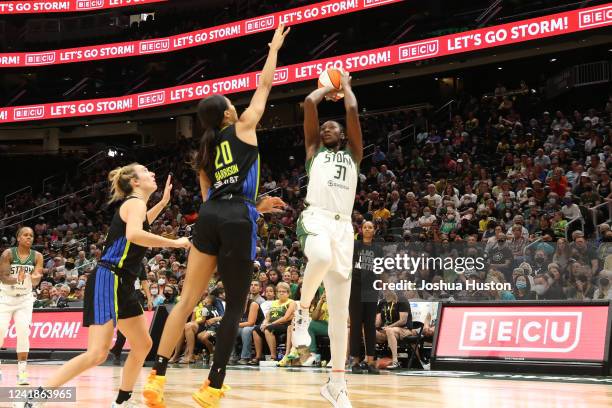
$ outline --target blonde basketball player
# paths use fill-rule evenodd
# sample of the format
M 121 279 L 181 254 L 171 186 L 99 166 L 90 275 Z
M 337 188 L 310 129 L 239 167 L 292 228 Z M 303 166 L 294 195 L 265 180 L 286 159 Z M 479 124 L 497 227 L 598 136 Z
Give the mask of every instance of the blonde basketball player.
M 347 327 L 354 239 L 351 218 L 358 178 L 358 167 L 363 155 L 362 136 L 358 113 L 358 104 L 351 87 L 351 79 L 347 73 L 342 73 L 341 81 L 346 113 L 346 133 L 339 123 L 330 120 L 319 127 L 317 106 L 326 97 L 336 100 L 338 94 L 332 87 L 323 87 L 313 92 L 306 98 L 304 106 L 304 126 L 307 170 L 309 179 L 306 201 L 307 208 L 301 214 L 297 227 L 298 235 L 308 261 L 305 271 L 299 308 L 294 317 L 293 343 L 298 347 L 308 346 L 312 340 L 307 332 L 310 323 L 309 306 L 322 280 L 326 290 L 329 309 L 329 334 L 331 345 L 332 372 L 329 381 L 321 390 L 321 394 L 335 407 L 351 408 L 344 377 L 348 332 Z
M 32 289 L 38 285 L 42 277 L 43 259 L 42 254 L 31 249 L 34 237 L 33 229 L 26 227 L 21 227 L 17 233 L 17 246 L 4 251 L 0 259 L 0 348 L 2 347 L 4 339 L 7 335 L 10 321 L 14 320 L 17 337 L 18 378 L 16 382 L 20 385 L 28 385 L 29 383 L 26 369 L 29 346 L 30 325 L 32 320 L 33 305 L 35 300 Z

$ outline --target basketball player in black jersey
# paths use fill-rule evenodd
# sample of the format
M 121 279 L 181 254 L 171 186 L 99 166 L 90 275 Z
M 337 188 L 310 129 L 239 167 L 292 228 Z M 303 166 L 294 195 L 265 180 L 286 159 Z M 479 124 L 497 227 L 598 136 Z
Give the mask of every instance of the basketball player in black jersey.
M 140 164 L 134 163 L 114 170 L 109 175 L 112 196 L 110 202 L 123 201 L 114 214 L 105 243 L 101 260 L 88 279 L 85 291 L 83 319 L 83 326 L 89 327 L 87 351 L 64 364 L 46 383 L 44 388 L 59 387 L 88 369 L 103 363 L 106 359 L 112 341 L 115 324 L 131 344 L 131 349 L 124 365 L 118 398 L 111 407 L 134 407 L 130 399 L 134 384 L 152 345 L 143 311 L 134 284 L 142 267 L 142 261 L 148 247 L 177 248 L 191 248 L 188 238 L 169 239 L 150 233 L 150 225 L 166 207 L 172 187 L 169 176 L 163 200 L 147 212 L 147 203 L 150 197 L 157 189 L 155 174 Z M 25 407 L 36 407 L 41 405 L 28 402 Z
M 159 347 L 156 362 L 144 388 L 143 395 L 147 406 L 156 408 L 165 406 L 163 394 L 167 364 L 186 321 L 203 294 L 216 266 L 224 285 L 226 296 L 226 309 L 217 334 L 217 345 L 208 379 L 200 389 L 192 395 L 197 403 L 205 407 L 216 407 L 228 387 L 224 385 L 225 371 L 237 333 L 244 306 L 244 300 L 249 290 L 256 250 L 256 237 L 258 212 L 272 212 L 285 206 L 281 199 L 268 197 L 259 203 L 255 203 L 258 194 L 260 161 L 258 153 L 256 127 L 264 112 L 273 83 L 274 72 L 277 64 L 277 55 L 289 31 L 281 24 L 277 29 L 269 46 L 270 51 L 261 75 L 261 80 L 248 108 L 238 117 L 236 109 L 226 97 L 219 95 L 211 96 L 199 102 L 198 115 L 205 131 L 199 150 L 194 161 L 194 168 L 198 173 L 204 202 L 200 209 L 193 237 L 193 247 L 189 255 L 186 276 L 180 302 L 174 307 L 166 323 Z

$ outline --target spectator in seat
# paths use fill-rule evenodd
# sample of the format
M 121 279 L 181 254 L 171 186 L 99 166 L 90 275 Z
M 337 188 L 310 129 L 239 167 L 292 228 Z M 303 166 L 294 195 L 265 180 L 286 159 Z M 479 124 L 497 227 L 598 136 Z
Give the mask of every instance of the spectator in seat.
M 273 269 L 268 272 L 268 283 L 273 285 L 277 285 L 281 280 L 281 277 L 278 271 Z
M 565 238 L 559 238 L 553 255 L 552 262 L 556 263 L 559 267 L 560 271 L 566 271 L 569 263 L 569 259 L 571 258 L 571 253 L 569 244 Z
M 272 304 L 276 299 L 276 286 L 272 285 L 267 285 L 264 291 L 264 297 L 265 301 L 259 305 L 261 309 L 265 317 L 267 315 L 270 309 Z
M 69 286 L 64 284 L 60 286 L 59 293 L 59 298 L 58 296 L 56 307 L 60 308 L 64 308 L 69 306 L 69 298 L 71 291 L 70 287 Z
M 184 330 L 178 342 L 173 355 L 168 362 L 171 363 L 175 363 L 186 364 L 195 362 L 193 355 L 193 349 L 195 345 L 195 337 L 199 330 L 200 325 L 205 323 L 205 316 L 206 300 L 209 294 L 205 293 L 193 312 L 190 321 L 185 324 Z M 182 350 L 187 338 L 189 338 L 190 347 L 187 347 L 185 355 L 179 360 Z
M 164 304 L 165 298 L 163 294 L 159 292 L 159 286 L 157 282 L 150 284 L 150 291 L 151 295 L 153 298 L 153 306 L 156 307 L 161 305 Z
M 567 290 L 567 299 L 584 300 L 590 300 L 594 298 L 595 287 L 591 284 L 590 280 L 585 273 L 580 273 L 575 279 L 572 286 Z M 579 268 L 584 269 L 585 267 Z
M 60 296 L 58 288 L 54 286 L 51 286 L 50 290 L 49 288 L 49 293 L 51 302 L 50 302 L 48 307 L 57 307 L 57 302 Z
M 516 300 L 512 292 L 503 290 L 494 290 L 489 290 L 489 294 L 493 300 Z M 506 283 L 504 275 L 498 270 L 493 269 L 489 271 L 487 277 L 486 282 L 498 284 L 501 283 Z
M 239 329 L 238 336 L 241 338 L 242 344 L 240 359 L 237 361 L 239 365 L 246 365 L 250 361 L 253 336 L 253 331 L 257 325 L 261 324 L 265 318 L 258 304 L 248 296 L 246 301 L 243 315 L 239 324 Z
M 378 202 L 374 203 L 373 208 L 373 218 L 376 219 L 388 220 L 391 216 L 391 212 L 386 208 L 384 200 L 380 199 Z
M 204 363 L 207 364 L 213 361 L 214 346 L 211 341 L 211 340 L 215 338 L 222 318 L 222 311 L 217 308 L 218 301 L 218 297 L 213 295 L 214 291 L 207 297 L 204 312 L 203 310 L 204 318 L 204 324 L 200 324 L 198 332 L 196 336 L 197 340 L 203 343 L 209 355 L 203 358 Z
M 65 267 L 65 274 L 66 280 L 70 281 L 74 278 L 78 278 L 79 272 L 76 268 L 75 261 L 73 258 L 70 258 L 66 260 Z
M 582 217 L 580 210 L 577 204 L 574 203 L 572 197 L 571 193 L 567 193 L 563 199 L 563 205 L 561 209 L 564 218 L 570 220 Z
M 76 261 L 75 262 L 75 267 L 78 272 L 79 276 L 86 272 L 89 271 L 89 261 L 86 257 L 86 252 L 82 250 L 78 252 L 78 256 Z
M 553 174 L 548 181 L 548 185 L 551 191 L 555 193 L 560 197 L 564 197 L 569 188 L 569 183 L 567 179 L 564 175 L 564 171 L 561 167 L 557 167 L 553 170 Z
M 311 322 L 308 329 L 309 334 L 312 340 L 310 346 L 310 355 L 306 361 L 301 366 L 313 366 L 315 363 L 318 350 L 316 339 L 317 336 L 328 336 L 328 322 L 329 320 L 328 305 L 326 301 L 326 294 L 324 290 L 311 312 Z
M 547 272 L 548 262 L 548 258 L 544 249 L 538 248 L 535 252 L 533 262 L 532 260 L 531 267 L 534 275 L 538 275 L 543 274 Z
M 419 218 L 419 227 L 426 229 L 430 229 L 436 219 L 435 215 L 432 214 L 432 211 L 430 207 L 425 207 L 423 210 L 423 216 Z
M 514 224 L 511 229 L 512 231 L 512 236 L 509 242 L 509 246 L 512 252 L 513 256 L 513 264 L 517 265 L 523 262 L 524 258 L 524 252 L 525 248 L 528 244 L 528 238 L 523 235 L 523 226 L 516 224 Z
M 255 343 L 256 355 L 249 363 L 249 365 L 258 365 L 263 357 L 263 339 L 265 338 L 271 353 L 273 359 L 277 361 L 276 335 L 286 333 L 292 318 L 295 311 L 295 302 L 289 298 L 290 292 L 290 288 L 287 283 L 282 282 L 277 285 L 277 291 L 278 299 L 273 301 L 267 314 L 263 322 L 253 330 L 253 338 Z
M 506 235 L 501 231 L 497 233 L 496 242 L 489 251 L 490 267 L 494 268 L 500 271 L 509 281 L 510 277 L 513 258 L 512 250 L 506 245 Z
M 149 282 L 149 285 L 156 284 L 157 284 L 158 279 L 156 273 L 152 271 L 149 270 L 147 273 L 147 278 Z M 150 267 L 146 266 L 145 265 L 145 270 Z
M 582 197 L 583 193 L 592 191 L 592 179 L 589 173 L 583 171 L 580 175 L 579 179 L 576 183 L 572 191 L 572 193 L 576 196 Z
M 596 187 L 596 191 L 599 196 L 605 199 L 612 199 L 612 181 L 610 178 L 608 170 L 604 170 L 599 173 L 600 180 Z
M 419 215 L 418 208 L 416 207 L 410 207 L 408 214 L 402 226 L 404 233 L 410 233 L 414 228 L 419 227 Z
M 552 221 L 552 228 L 556 238 L 561 238 L 565 236 L 565 232 L 566 232 L 568 222 L 563 217 L 563 213 L 560 211 L 556 211 L 554 214 Z
M 259 281 L 255 280 L 251 281 L 249 296 L 250 300 L 254 301 L 255 302 L 259 305 L 261 305 L 265 300 L 261 295 L 261 287 Z
M 426 201 L 428 207 L 437 209 L 441 207 L 442 203 L 442 197 L 437 193 L 435 184 L 429 184 L 427 188 L 427 190 L 428 194 L 423 197 Z
M 593 300 L 612 300 L 612 290 L 610 284 L 610 279 L 612 276 L 612 271 L 605 270 L 601 272 L 599 277 L 597 281 L 597 286 L 594 292 L 593 296 Z
M 592 275 L 594 275 L 597 273 L 599 266 L 599 262 L 595 250 L 590 246 L 588 244 L 583 234 L 577 234 L 576 237 L 571 245 L 572 257 L 573 258 L 579 261 L 584 265 L 588 265 L 590 267 Z
M 416 330 L 411 330 L 412 320 L 409 302 L 402 301 L 400 302 L 396 293 L 392 291 L 385 291 L 383 300 L 379 302 L 376 319 L 377 334 L 376 335 L 378 343 L 387 343 L 392 354 L 392 363 L 386 368 L 392 370 L 400 367 L 398 357 L 398 341 L 412 335 L 416 335 Z
M 540 274 L 535 276 L 534 281 L 534 290 L 536 294 L 535 300 L 551 300 L 555 299 L 553 292 L 549 293 L 550 284 L 549 283 L 548 276 L 545 274 Z
M 268 275 L 265 271 L 261 271 L 258 275 L 258 280 L 260 284 L 261 287 L 265 288 L 269 285 L 275 286 L 274 285 L 270 283 Z
M 52 300 L 50 294 L 50 290 L 47 288 L 43 288 L 45 289 L 42 289 L 40 294 L 37 299 L 34 303 L 34 308 L 43 308 L 50 307 Z
M 374 149 L 374 152 L 372 158 L 372 164 L 377 165 L 382 162 L 386 159 L 386 155 L 381 151 L 379 146 L 377 144 Z
M 563 290 L 564 282 L 560 270 L 559 266 L 555 263 L 550 263 L 548 266 L 548 281 L 550 286 L 548 292 L 549 297 L 556 299 L 565 299 L 565 294 Z
M 516 268 L 520 270 L 520 274 L 517 274 L 514 279 L 513 292 L 514 296 L 516 300 L 533 300 L 535 297 L 534 293 L 531 290 L 531 286 L 530 281 L 527 276 L 523 275 L 523 270 L 520 268 Z
M 290 286 L 291 284 L 291 272 L 288 270 L 287 270 L 282 273 L 282 282 L 283 282 Z

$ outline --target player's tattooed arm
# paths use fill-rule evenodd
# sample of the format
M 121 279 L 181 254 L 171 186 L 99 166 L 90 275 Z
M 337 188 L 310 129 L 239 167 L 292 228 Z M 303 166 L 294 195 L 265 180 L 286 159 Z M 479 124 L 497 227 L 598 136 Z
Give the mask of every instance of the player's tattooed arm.
M 10 249 L 6 249 L 0 257 L 0 281 L 7 285 L 14 285 L 18 283 L 17 279 L 15 277 L 11 277 L 10 270 L 10 265 L 12 258 Z

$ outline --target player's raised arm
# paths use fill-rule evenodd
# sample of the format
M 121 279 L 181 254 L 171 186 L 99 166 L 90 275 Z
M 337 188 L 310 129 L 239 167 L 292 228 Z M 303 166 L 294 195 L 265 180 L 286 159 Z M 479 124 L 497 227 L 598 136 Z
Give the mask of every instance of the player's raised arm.
M 321 144 L 319 119 L 318 114 L 318 106 L 325 97 L 327 95 L 334 90 L 332 87 L 321 87 L 309 94 L 304 101 L 304 130 L 305 138 L 306 160 L 312 158 Z
M 166 208 L 170 201 L 171 197 L 172 188 L 171 175 L 168 175 L 165 186 L 163 195 L 161 200 L 153 207 L 147 211 L 147 220 L 151 225 L 155 221 L 162 211 Z
M 348 147 L 354 159 L 358 163 L 360 163 L 363 157 L 363 143 L 362 134 L 359 117 L 358 104 L 356 97 L 353 92 L 352 88 L 350 75 L 346 72 L 342 72 L 341 81 L 344 94 L 344 101 L 346 112 L 346 134 L 348 141 Z
M 285 29 L 284 24 L 280 24 L 276 30 L 272 41 L 268 44 L 270 49 L 260 78 L 260 82 L 257 89 L 252 98 L 249 106 L 241 115 L 236 125 L 239 134 L 244 134 L 249 139 L 253 140 L 246 140 L 252 144 L 256 144 L 256 136 L 255 131 L 256 127 L 264 113 L 266 106 L 268 97 L 273 86 L 274 74 L 277 64 L 278 53 L 284 42 L 286 35 L 290 32 L 290 28 Z

